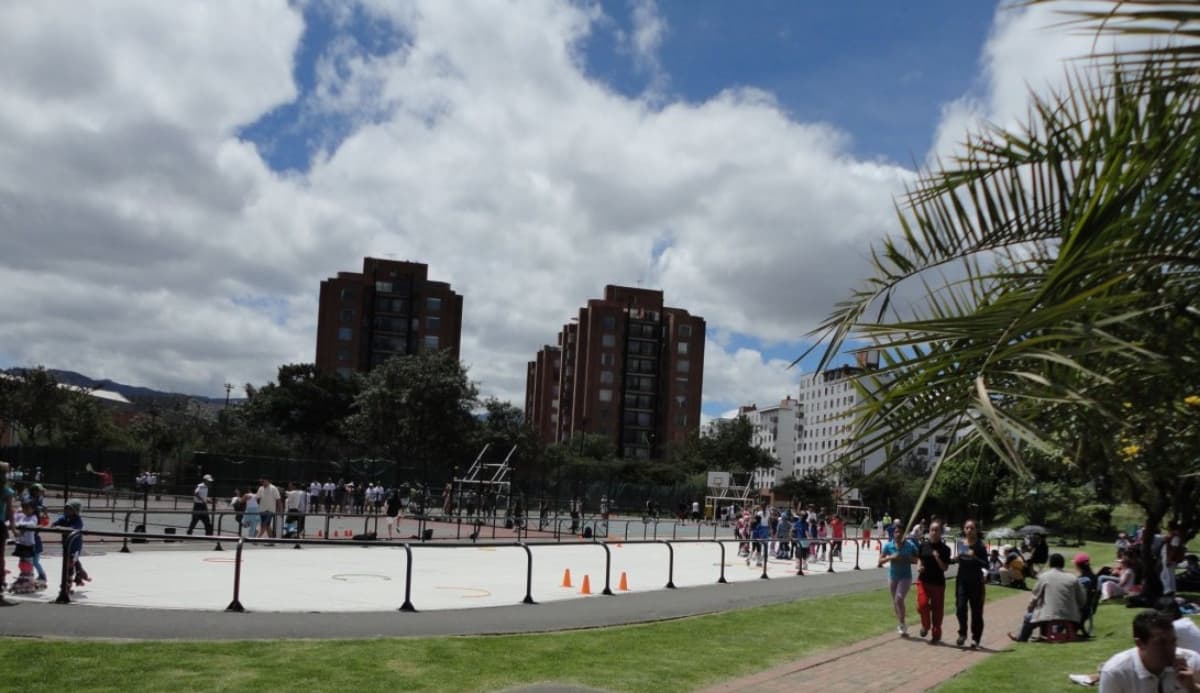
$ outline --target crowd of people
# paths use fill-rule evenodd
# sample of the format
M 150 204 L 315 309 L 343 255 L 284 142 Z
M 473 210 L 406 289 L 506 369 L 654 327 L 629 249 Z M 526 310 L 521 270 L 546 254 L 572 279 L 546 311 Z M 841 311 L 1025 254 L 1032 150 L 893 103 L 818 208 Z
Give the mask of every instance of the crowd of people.
M 0 568 L 0 593 L 28 594 L 47 590 L 48 576 L 41 562 L 44 544 L 40 529 L 56 527 L 79 530 L 83 529 L 82 504 L 79 500 L 67 500 L 60 514 L 52 520 L 46 500 L 45 489 L 36 476 L 12 478 L 12 469 L 7 462 L 0 462 L 0 511 L 4 515 L 0 525 L 0 547 L 6 547 L 10 537 L 13 543 L 13 554 L 17 559 L 17 576 L 10 581 L 7 565 Z M 68 585 L 78 587 L 91 581 L 80 560 L 83 546 L 82 535 L 72 536 L 65 548 Z

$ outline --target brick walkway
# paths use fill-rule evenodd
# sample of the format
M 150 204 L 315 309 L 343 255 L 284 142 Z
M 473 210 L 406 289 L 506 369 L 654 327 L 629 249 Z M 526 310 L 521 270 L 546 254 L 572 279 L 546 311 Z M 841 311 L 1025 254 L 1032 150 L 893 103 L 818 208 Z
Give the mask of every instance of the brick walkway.
M 932 647 L 927 640 L 916 637 L 917 626 L 911 626 L 912 637 L 905 639 L 891 633 L 834 650 L 820 652 L 757 674 L 725 682 L 704 690 L 699 693 L 731 693 L 740 692 L 767 693 L 811 690 L 826 693 L 881 691 L 904 693 L 929 690 L 1011 644 L 1006 634 L 1017 630 L 1030 598 L 1030 592 L 1022 591 L 985 605 L 984 617 L 985 629 L 982 646 L 978 651 L 962 650 L 954 646 L 957 630 L 957 622 L 953 613 L 953 593 L 948 594 L 943 638 L 950 643 Z M 909 620 L 919 624 L 914 604 L 910 603 Z

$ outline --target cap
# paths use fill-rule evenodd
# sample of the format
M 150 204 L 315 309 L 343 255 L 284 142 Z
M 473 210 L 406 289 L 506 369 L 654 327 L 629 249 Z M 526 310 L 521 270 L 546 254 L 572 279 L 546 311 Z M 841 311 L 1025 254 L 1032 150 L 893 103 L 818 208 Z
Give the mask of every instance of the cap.
M 203 474 L 202 480 L 206 482 L 212 482 L 214 481 L 213 477 L 209 474 L 205 474 L 204 476 Z
M 66 506 L 72 508 L 78 512 L 82 507 L 81 501 L 74 499 L 66 501 Z
M 1081 552 L 1076 554 L 1073 560 L 1074 564 L 1078 566 L 1083 564 L 1090 563 L 1090 557 L 1087 553 Z

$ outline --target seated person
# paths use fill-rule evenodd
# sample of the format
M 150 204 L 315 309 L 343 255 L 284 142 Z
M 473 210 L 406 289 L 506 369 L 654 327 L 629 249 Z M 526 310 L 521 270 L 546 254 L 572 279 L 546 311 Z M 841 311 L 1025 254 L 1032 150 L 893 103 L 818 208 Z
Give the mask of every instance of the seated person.
M 1112 575 L 1098 577 L 1101 591 L 1101 602 L 1130 595 L 1140 593 L 1140 586 L 1136 580 L 1137 573 L 1134 560 L 1128 556 L 1123 558 L 1119 569 Z
M 1081 625 L 1087 605 L 1087 596 L 1083 587 L 1074 575 L 1064 572 L 1065 560 L 1061 554 L 1055 553 L 1049 556 L 1049 568 L 1039 577 L 1018 635 L 1008 634 L 1011 640 L 1022 642 L 1028 641 L 1036 628 L 1044 624 L 1060 621 Z
M 1010 546 L 1003 547 L 1005 558 L 1004 566 L 999 570 L 1000 584 L 1005 586 L 1024 587 L 1025 569 L 1025 563 L 1023 558 L 1020 553 L 1016 551 Z
M 1000 556 L 998 549 L 992 549 L 988 559 L 988 582 L 992 584 L 1001 584 L 1000 572 L 1004 567 L 1004 561 Z
M 1195 554 L 1190 554 L 1185 557 L 1183 570 L 1177 574 L 1176 581 L 1177 590 L 1182 591 L 1200 591 L 1200 561 Z
M 1133 633 L 1136 646 L 1112 656 L 1100 668 L 1099 674 L 1070 674 L 1069 680 L 1084 686 L 1092 686 L 1099 682 L 1102 693 L 1115 693 L 1145 691 L 1172 691 L 1197 690 L 1197 673 L 1200 669 L 1200 654 L 1179 644 L 1179 622 L 1171 613 L 1156 609 L 1142 611 L 1133 619 Z

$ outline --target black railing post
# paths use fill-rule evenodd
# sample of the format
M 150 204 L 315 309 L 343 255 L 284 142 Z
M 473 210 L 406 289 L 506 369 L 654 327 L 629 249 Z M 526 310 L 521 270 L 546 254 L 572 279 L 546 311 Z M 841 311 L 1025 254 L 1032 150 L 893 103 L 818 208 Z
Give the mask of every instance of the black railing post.
M 225 611 L 243 613 L 245 610 L 240 601 L 240 585 L 242 562 L 242 555 L 245 538 L 239 537 L 236 548 L 235 559 L 235 572 L 234 579 L 233 598 L 230 604 L 226 607 Z
M 769 579 L 768 573 L 769 553 L 768 555 L 769 540 L 762 540 L 761 550 L 762 564 L 763 569 L 759 579 Z
M 532 575 L 533 561 L 531 549 L 526 543 L 520 541 L 520 546 L 524 549 L 527 555 L 527 576 L 526 593 L 523 600 L 523 604 L 534 604 L 536 603 L 532 597 Z
M 861 570 L 859 563 L 861 544 L 861 540 L 855 540 L 856 552 L 855 559 L 855 563 L 854 570 Z
M 55 600 L 56 604 L 70 604 L 70 599 L 69 595 L 70 591 L 71 574 L 73 567 L 73 558 L 70 549 L 74 539 L 82 534 L 80 530 L 74 530 L 62 533 L 62 565 L 60 586 L 60 590 L 59 594 Z
M 610 585 L 611 569 L 611 550 L 606 542 L 599 542 L 599 544 L 605 551 L 606 555 L 605 584 L 601 594 L 611 596 L 613 595 Z
M 403 604 L 398 610 L 402 612 L 417 612 L 411 601 L 412 573 L 413 556 L 411 547 L 407 542 L 401 545 L 406 552 L 405 598 Z
M 673 581 L 673 574 L 674 552 L 670 540 L 663 540 L 663 543 L 667 546 L 669 554 L 669 564 L 668 581 L 665 588 L 671 589 L 675 589 L 676 587 Z
M 331 516 L 328 509 L 325 514 L 324 533 L 324 538 L 327 540 L 331 538 L 329 533 L 330 531 L 330 522 Z
M 826 545 L 828 562 L 828 568 L 826 572 L 830 573 L 834 572 L 833 565 L 833 555 L 832 544 L 830 543 Z
M 129 522 L 132 511 L 127 511 L 125 515 L 124 526 L 124 533 L 127 535 L 129 532 Z M 131 551 L 128 545 L 128 536 L 123 537 L 123 544 L 120 550 L 121 553 L 130 553 Z M 146 528 L 144 524 L 142 528 Z
M 717 582 L 720 584 L 727 584 L 727 580 L 725 576 L 726 548 L 723 541 L 717 541 L 717 543 L 720 548 L 720 576 Z

